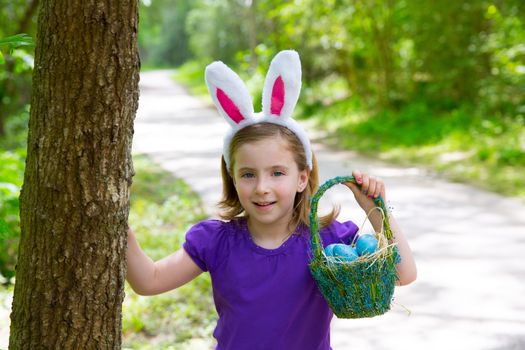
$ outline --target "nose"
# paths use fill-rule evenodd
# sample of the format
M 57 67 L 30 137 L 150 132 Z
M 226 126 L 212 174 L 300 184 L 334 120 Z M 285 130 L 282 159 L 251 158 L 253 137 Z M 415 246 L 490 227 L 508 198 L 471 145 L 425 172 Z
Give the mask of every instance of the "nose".
M 264 194 L 269 192 L 269 181 L 264 176 L 260 176 L 257 180 L 256 191 L 257 194 Z

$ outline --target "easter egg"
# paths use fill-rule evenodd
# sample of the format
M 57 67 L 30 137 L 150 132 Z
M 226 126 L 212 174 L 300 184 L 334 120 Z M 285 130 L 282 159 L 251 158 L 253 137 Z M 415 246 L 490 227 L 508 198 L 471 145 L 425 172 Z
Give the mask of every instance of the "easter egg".
M 354 260 L 358 258 L 358 255 L 355 249 L 351 246 L 343 244 L 337 244 L 333 249 L 333 256 L 337 257 L 345 261 L 349 262 Z
M 359 237 L 356 242 L 356 250 L 359 256 L 367 254 L 372 254 L 377 250 L 378 244 L 378 240 L 371 234 L 366 234 L 359 236 Z
M 333 256 L 333 251 L 334 247 L 338 244 L 332 244 L 328 245 L 328 246 L 324 248 L 325 254 L 328 256 Z

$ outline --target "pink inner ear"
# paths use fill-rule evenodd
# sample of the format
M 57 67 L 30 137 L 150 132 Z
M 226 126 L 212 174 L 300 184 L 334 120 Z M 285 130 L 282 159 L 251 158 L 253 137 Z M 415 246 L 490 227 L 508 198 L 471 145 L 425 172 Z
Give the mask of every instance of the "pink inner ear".
M 242 115 L 240 111 L 233 101 L 228 97 L 224 91 L 218 88 L 217 87 L 216 95 L 219 102 L 224 110 L 231 119 L 237 124 L 241 122 L 241 121 L 245 119 Z
M 271 102 L 271 114 L 276 115 L 280 115 L 284 104 L 285 94 L 284 83 L 280 75 L 275 81 L 272 89 Z

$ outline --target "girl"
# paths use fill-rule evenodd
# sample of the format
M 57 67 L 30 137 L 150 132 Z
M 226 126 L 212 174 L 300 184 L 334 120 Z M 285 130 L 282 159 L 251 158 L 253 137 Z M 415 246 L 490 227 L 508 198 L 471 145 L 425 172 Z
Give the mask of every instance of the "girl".
M 306 132 L 290 117 L 300 92 L 300 61 L 295 51 L 283 51 L 274 58 L 267 75 L 263 92 L 263 112 L 254 115 L 251 100 L 246 88 L 238 76 L 221 62 L 215 62 L 206 68 L 206 79 L 212 98 L 220 113 L 230 123 L 231 128 L 225 138 L 222 161 L 223 198 L 220 203 L 225 221 L 209 220 L 198 223 L 188 231 L 183 248 L 156 263 L 146 256 L 137 242 L 131 229 L 128 233 L 128 281 L 136 293 L 143 295 L 155 295 L 181 286 L 208 270 L 211 276 L 215 306 L 219 317 L 214 333 L 218 349 L 330 349 L 329 326 L 333 315 L 311 276 L 308 267 L 310 257 L 308 219 L 310 198 L 318 188 L 318 176 L 316 163 Z M 382 180 L 354 171 L 359 186 L 347 183 L 359 205 L 367 213 L 374 207 L 373 198 L 380 195 L 385 199 L 385 188 Z M 359 228 L 352 222 L 341 223 L 333 219 L 337 215 L 333 213 L 322 219 L 321 237 L 325 246 L 337 242 L 350 243 Z M 410 283 L 416 279 L 416 267 L 408 244 L 393 218 L 389 215 L 390 224 L 402 258 L 397 270 L 400 286 Z M 381 229 L 381 215 L 373 214 L 370 219 L 376 231 Z

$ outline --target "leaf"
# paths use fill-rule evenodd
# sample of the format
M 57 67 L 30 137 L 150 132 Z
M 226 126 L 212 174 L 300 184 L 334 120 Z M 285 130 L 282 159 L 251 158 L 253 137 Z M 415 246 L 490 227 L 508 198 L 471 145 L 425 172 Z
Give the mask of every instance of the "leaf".
M 34 45 L 34 43 L 32 37 L 24 33 L 20 34 L 18 34 L 4 38 L 5 39 L 0 39 L 0 45 L 6 45 L 4 44 L 19 46 L 30 45 Z
M 5 240 L 12 237 L 15 237 L 15 233 L 10 229 L 8 225 L 4 220 L 0 218 L 0 240 Z
M 10 52 L 16 48 L 23 46 L 33 47 L 34 46 L 34 42 L 31 36 L 28 35 L 24 33 L 20 33 L 22 34 L 18 34 L 7 37 L 2 39 L 0 37 L 0 46 L 8 46 Z

